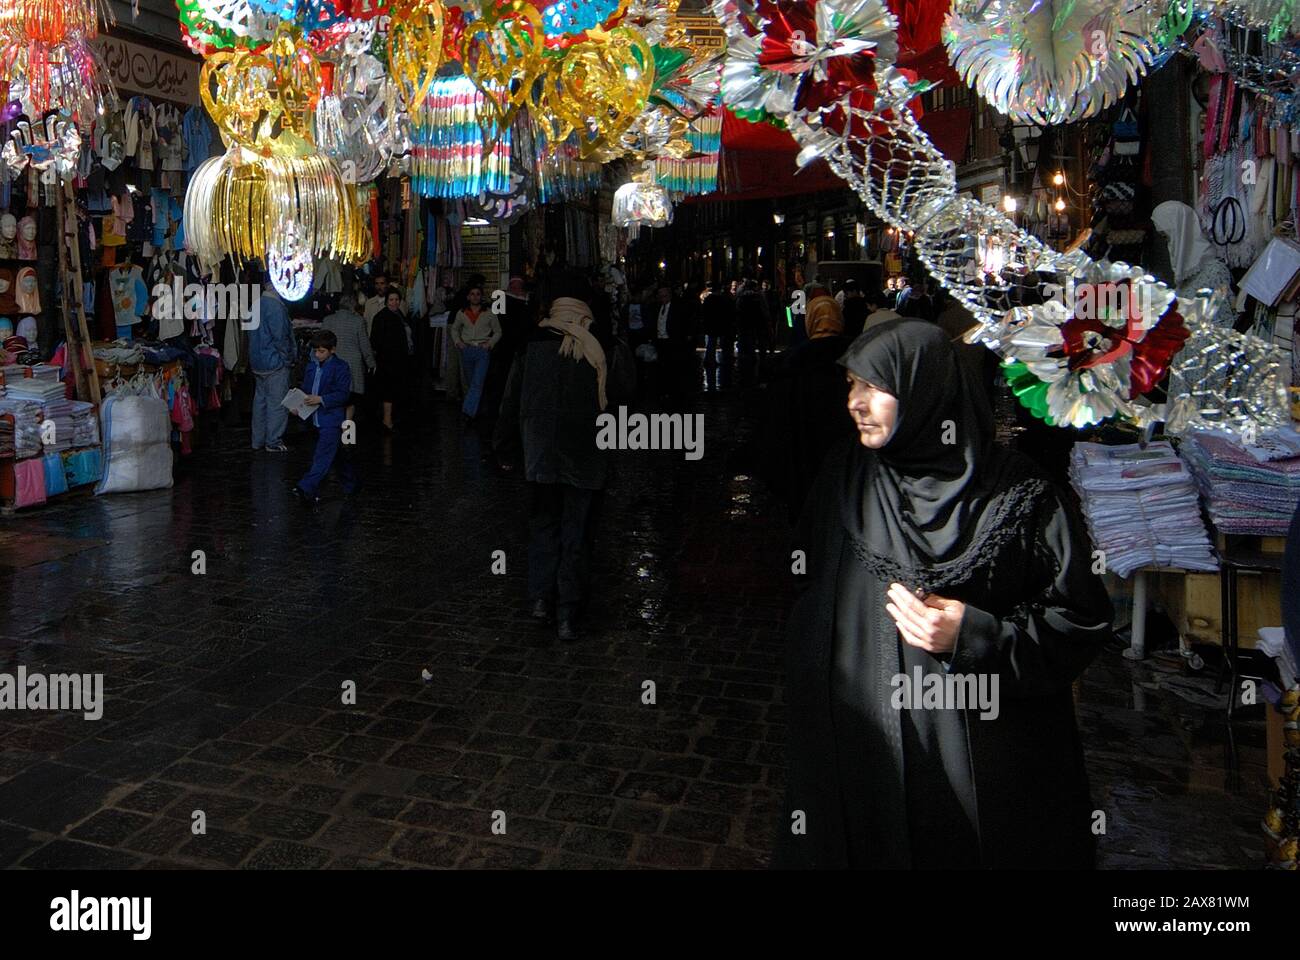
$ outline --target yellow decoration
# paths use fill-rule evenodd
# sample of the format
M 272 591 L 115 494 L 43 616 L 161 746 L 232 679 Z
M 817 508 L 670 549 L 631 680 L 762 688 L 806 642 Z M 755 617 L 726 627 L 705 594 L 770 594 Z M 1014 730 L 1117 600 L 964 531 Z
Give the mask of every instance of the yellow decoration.
M 562 103 L 565 93 L 561 77 L 564 61 L 562 57 L 549 60 L 545 70 L 532 87 L 530 103 L 532 117 L 541 127 L 549 143 L 560 143 L 567 139 L 573 131 L 573 124 L 566 120 L 551 104 Z
M 354 263 L 364 262 L 370 243 L 367 214 L 359 202 L 355 186 L 344 183 L 341 173 L 333 161 L 322 156 L 265 158 L 236 147 L 223 156 L 206 161 L 195 173 L 184 201 L 188 240 L 202 264 L 212 266 L 228 255 L 237 263 L 264 257 L 288 222 L 295 225 L 302 243 L 316 256 L 328 256 Z
M 440 0 L 399 0 L 392 5 L 388 42 L 388 58 L 390 75 L 400 84 L 404 86 L 409 110 L 416 111 L 429 94 L 442 61 L 445 24 L 445 12 Z
M 465 73 L 482 93 L 491 113 L 490 117 L 480 117 L 480 122 L 494 119 L 496 130 L 508 128 L 518 111 L 531 95 L 533 86 L 543 71 L 544 35 L 540 13 L 533 5 L 522 0 L 509 0 L 497 6 L 488 6 L 482 18 L 467 26 L 461 39 L 460 50 Z
M 565 54 L 559 74 L 564 95 L 548 99 L 548 105 L 563 121 L 578 131 L 581 151 L 585 159 L 614 147 L 620 136 L 631 127 L 645 107 L 655 79 L 653 55 L 649 45 L 638 31 L 618 26 L 610 31 L 591 31 L 587 39 L 570 47 Z
M 245 50 L 224 50 L 207 57 L 200 74 L 200 96 L 227 146 L 237 145 L 265 156 L 304 156 L 314 151 L 311 135 L 310 117 L 318 99 L 321 81 L 320 62 L 313 50 L 290 31 L 282 29 L 265 53 L 255 53 Z

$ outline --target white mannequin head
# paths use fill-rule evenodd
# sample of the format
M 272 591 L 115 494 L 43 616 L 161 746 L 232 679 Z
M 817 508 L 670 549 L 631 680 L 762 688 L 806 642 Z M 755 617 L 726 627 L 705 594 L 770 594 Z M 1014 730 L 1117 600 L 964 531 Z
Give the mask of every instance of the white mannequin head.
M 17 234 L 17 221 L 14 214 L 6 213 L 0 216 L 0 237 L 6 240 L 13 240 Z
M 23 218 L 19 223 L 19 227 L 22 239 L 28 242 L 32 242 L 36 239 L 37 227 L 35 219 L 29 216 Z

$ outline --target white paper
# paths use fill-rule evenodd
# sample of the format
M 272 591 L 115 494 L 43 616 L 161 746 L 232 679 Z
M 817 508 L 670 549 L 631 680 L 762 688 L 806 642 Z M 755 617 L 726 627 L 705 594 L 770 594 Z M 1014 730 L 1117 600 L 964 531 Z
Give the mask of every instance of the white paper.
M 290 389 L 282 401 L 282 405 L 299 416 L 303 421 L 308 419 L 320 408 L 306 403 L 307 395 L 300 389 L 295 387 Z

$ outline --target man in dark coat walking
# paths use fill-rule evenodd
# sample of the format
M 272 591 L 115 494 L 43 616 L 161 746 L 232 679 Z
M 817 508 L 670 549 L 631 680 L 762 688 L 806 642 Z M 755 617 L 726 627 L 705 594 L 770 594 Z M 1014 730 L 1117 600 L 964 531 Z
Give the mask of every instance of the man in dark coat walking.
M 547 313 L 514 364 L 505 390 L 494 445 L 504 469 L 510 470 L 521 452 L 531 496 L 528 592 L 534 618 L 547 622 L 556 619 L 558 639 L 569 643 L 578 639 L 577 622 L 588 600 L 594 517 L 608 474 L 610 453 L 596 447 L 597 418 L 608 406 L 628 402 L 634 389 L 626 364 L 616 362 L 613 342 L 600 343 L 592 329 L 591 287 L 582 275 L 566 274 L 552 280 Z

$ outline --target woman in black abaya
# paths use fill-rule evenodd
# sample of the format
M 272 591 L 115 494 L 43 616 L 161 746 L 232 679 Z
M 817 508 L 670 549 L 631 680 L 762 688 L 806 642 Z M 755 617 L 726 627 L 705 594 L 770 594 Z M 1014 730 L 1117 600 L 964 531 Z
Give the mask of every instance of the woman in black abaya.
M 1092 811 L 1070 686 L 1110 637 L 1111 605 L 1092 567 L 1091 547 L 1068 505 L 1027 460 L 996 447 L 987 404 L 965 375 L 941 329 L 904 318 L 886 323 L 858 337 L 842 359 L 850 386 L 848 405 L 860 442 L 843 444 L 829 455 L 808 502 L 797 547 L 807 552 L 809 583 L 790 620 L 788 802 L 777 843 L 778 867 L 952 868 L 1088 868 L 1093 860 Z M 926 676 L 978 677 L 996 697 L 992 708 L 896 709 L 895 678 L 902 674 L 911 685 L 917 667 Z

